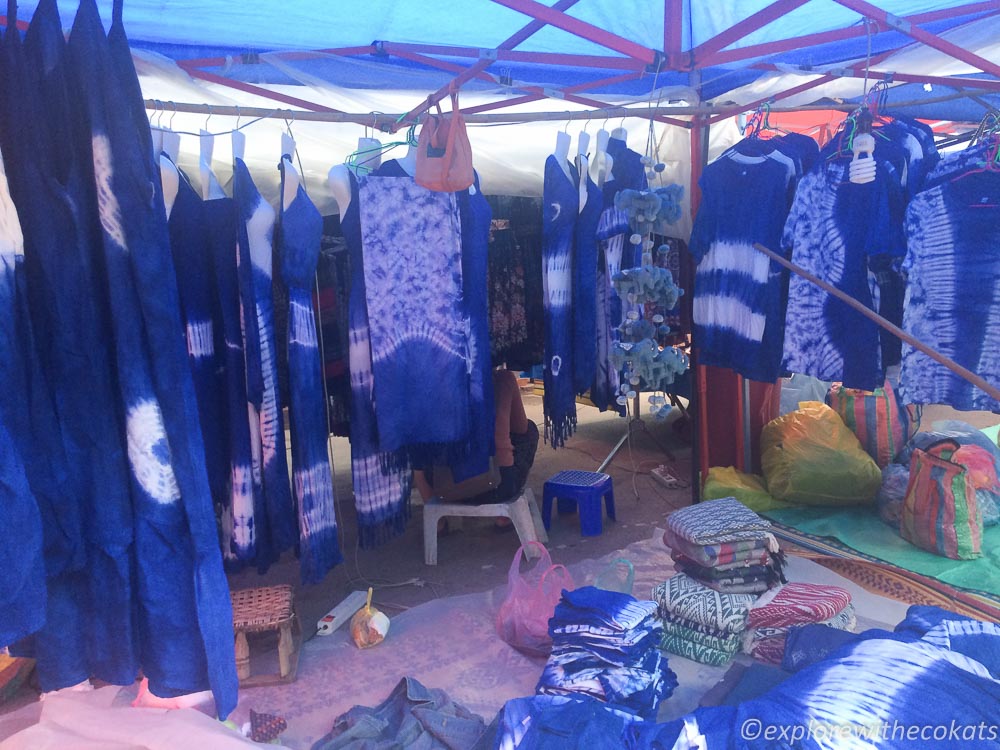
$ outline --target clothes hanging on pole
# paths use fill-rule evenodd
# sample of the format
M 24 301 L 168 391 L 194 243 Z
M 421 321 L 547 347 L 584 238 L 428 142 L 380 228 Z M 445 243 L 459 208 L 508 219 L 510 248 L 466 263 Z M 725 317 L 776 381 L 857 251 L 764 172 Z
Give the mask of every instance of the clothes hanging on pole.
M 349 254 L 340 227 L 339 216 L 325 216 L 322 244 L 317 266 L 317 290 L 314 294 L 314 303 L 318 311 L 318 323 L 321 336 L 324 373 L 330 434 L 340 437 L 348 437 L 350 433 L 350 391 L 348 305 L 350 294 L 350 279 Z
M 184 174 L 179 172 L 178 189 L 168 221 L 170 245 L 177 278 L 189 360 L 197 401 L 199 418 L 205 449 L 205 463 L 213 499 L 218 503 L 225 496 L 229 474 L 224 433 L 227 416 L 224 396 L 218 376 L 221 362 L 216 350 L 216 316 L 218 293 L 215 287 L 209 236 L 203 202 Z
M 581 395 L 587 392 L 593 384 L 596 376 L 597 336 L 598 227 L 603 211 L 603 193 L 589 176 L 589 163 L 586 155 L 579 155 L 577 163 L 577 171 L 580 181 L 580 193 L 585 191 L 586 202 L 580 211 L 574 228 L 572 312 L 573 320 L 573 383 L 576 394 Z
M 133 681 L 138 667 L 130 554 L 134 533 L 124 445 L 119 429 L 120 413 L 109 349 L 107 300 L 101 290 L 104 281 L 97 271 L 92 218 L 97 215 L 92 190 L 84 171 L 90 158 L 90 134 L 72 130 L 74 104 L 70 102 L 69 64 L 58 11 L 53 0 L 42 0 L 25 41 L 35 67 L 26 65 L 15 24 L 9 24 L 4 41 L 4 148 L 17 158 L 8 161 L 11 191 L 24 229 L 29 308 L 38 330 L 39 358 L 48 373 L 63 434 L 68 465 L 80 482 L 80 494 L 63 500 L 78 503 L 77 509 L 63 508 L 62 519 L 79 514 L 87 564 L 85 571 L 66 571 L 49 579 L 46 626 L 11 649 L 13 654 L 36 657 L 40 685 L 46 691 L 74 685 L 91 675 L 120 685 Z M 46 534 L 60 536 L 64 530 L 48 528 Z
M 318 583 L 329 570 L 342 561 L 338 538 L 333 480 L 327 446 L 327 422 L 323 404 L 323 391 L 320 355 L 312 297 L 312 289 L 321 242 L 323 219 L 299 184 L 295 197 L 286 208 L 282 203 L 276 246 L 281 278 L 288 293 L 288 358 L 291 442 L 294 495 L 298 511 L 300 576 L 303 583 Z M 281 164 L 281 195 L 284 195 L 286 175 L 283 157 Z
M 409 465 L 401 465 L 382 454 L 379 445 L 378 427 L 373 404 L 373 379 L 363 258 L 359 184 L 353 173 L 349 173 L 351 192 L 350 205 L 341 213 L 341 227 L 350 252 L 351 281 L 350 302 L 350 345 L 349 354 L 351 377 L 351 448 L 352 476 L 358 524 L 360 547 L 369 549 L 404 532 L 410 512 L 409 500 L 412 484 L 412 472 Z
M 489 245 L 489 330 L 492 361 L 515 371 L 528 370 L 543 361 L 544 313 L 542 300 L 541 199 L 501 196 L 487 196 L 492 212 Z
M 478 174 L 474 174 L 474 185 L 470 188 L 456 193 L 461 227 L 462 256 L 461 263 L 463 290 L 463 314 L 467 322 L 469 346 L 469 405 L 467 439 L 449 447 L 445 458 L 456 481 L 462 481 L 489 471 L 490 458 L 495 454 L 495 423 L 496 415 L 489 338 L 489 300 L 487 292 L 489 237 L 492 215 L 490 205 L 480 190 Z
M 432 191 L 417 185 L 412 178 L 385 176 L 385 166 L 360 181 L 360 214 L 363 260 L 376 418 L 381 452 L 392 454 L 427 445 L 433 450 L 468 437 L 470 352 L 463 306 L 461 224 L 455 194 Z M 444 399 L 412 399 L 412 393 L 447 393 Z
M 224 382 L 227 418 L 225 435 L 228 478 L 225 494 L 220 501 L 219 511 L 223 556 L 228 566 L 236 568 L 253 561 L 256 554 L 255 509 L 263 503 L 259 474 L 255 479 L 253 461 L 246 380 L 246 362 L 241 321 L 240 292 L 238 278 L 238 209 L 233 199 L 226 197 L 206 201 L 203 205 L 208 251 L 211 258 L 221 324 L 217 332 L 218 350 L 223 352 Z
M 978 173 L 971 171 L 918 194 L 909 205 L 906 224 L 908 251 L 904 266 L 908 281 L 902 328 L 913 337 L 993 383 L 1000 382 L 1000 172 L 987 169 Z M 946 404 L 960 410 L 984 410 L 1000 412 L 999 402 L 910 345 L 904 343 L 900 383 L 901 396 L 906 403 L 927 404 Z
M 272 295 L 272 239 L 276 212 L 260 195 L 244 162 L 236 158 L 234 178 L 234 199 L 240 211 L 239 234 L 239 272 L 245 348 L 248 376 L 248 394 L 251 405 L 251 444 L 255 452 L 259 448 L 259 460 L 254 456 L 258 468 L 262 502 L 255 509 L 253 521 L 256 541 L 255 563 L 259 571 L 265 571 L 281 554 L 296 543 L 298 536 L 295 511 L 289 482 L 282 410 L 277 381 L 277 362 Z M 251 387 L 250 372 L 255 372 L 255 387 Z
M 544 386 L 545 439 L 555 448 L 561 447 L 576 430 L 576 408 L 574 391 L 573 336 L 573 249 L 574 229 L 579 211 L 578 177 L 572 165 L 568 165 L 568 175 L 555 156 L 550 154 L 545 163 L 543 195 L 543 279 L 546 320 Z
M 150 148 L 137 133 L 121 94 L 138 90 L 131 65 L 120 52 L 112 56 L 111 46 L 128 47 L 118 15 L 107 40 L 94 0 L 82 0 L 68 45 L 85 125 L 92 142 L 92 166 L 114 330 L 119 391 L 124 407 L 129 460 L 132 471 L 139 648 L 143 670 L 153 693 L 164 698 L 212 687 L 220 716 L 226 716 L 236 703 L 236 683 L 228 586 L 222 570 L 193 384 L 183 341 L 176 333 L 183 330 L 158 176 Z

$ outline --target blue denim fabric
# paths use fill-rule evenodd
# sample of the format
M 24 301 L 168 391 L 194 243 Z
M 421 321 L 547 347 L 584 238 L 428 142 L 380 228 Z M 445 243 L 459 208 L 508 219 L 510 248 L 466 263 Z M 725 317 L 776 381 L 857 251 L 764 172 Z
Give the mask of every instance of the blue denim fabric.
M 312 750 L 464 750 L 473 746 L 484 732 L 485 724 L 482 718 L 453 702 L 443 690 L 427 688 L 414 678 L 404 677 L 382 703 L 373 708 L 356 706 L 337 718 L 331 732 L 313 745 Z

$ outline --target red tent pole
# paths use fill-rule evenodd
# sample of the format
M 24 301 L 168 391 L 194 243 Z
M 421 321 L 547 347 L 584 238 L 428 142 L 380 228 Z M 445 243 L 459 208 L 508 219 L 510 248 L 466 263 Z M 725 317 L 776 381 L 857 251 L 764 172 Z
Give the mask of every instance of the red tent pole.
M 664 15 L 664 50 L 667 60 L 667 68 L 675 70 L 682 70 L 683 18 L 683 0 L 665 0 Z
M 697 402 L 696 407 L 697 420 L 696 429 L 698 444 L 698 464 L 699 474 L 697 482 L 692 482 L 696 498 L 700 497 L 701 483 L 707 475 L 709 467 L 709 448 L 707 394 L 707 376 L 705 367 L 697 362 L 697 340 L 693 341 L 694 376 L 693 388 Z M 701 198 L 699 183 L 704 166 L 704 151 L 709 123 L 704 117 L 697 116 L 692 119 L 690 144 L 691 164 L 690 209 L 693 218 L 697 213 Z
M 868 32 L 863 25 L 856 25 L 847 28 L 809 34 L 787 39 L 747 46 L 731 50 L 720 50 L 699 61 L 700 65 L 707 66 L 722 65 L 737 61 L 768 56 L 792 50 L 798 50 L 833 42 L 865 36 Z M 899 19 L 914 24 L 919 24 L 983 13 L 994 15 L 1000 12 L 995 0 L 986 0 L 951 8 L 906 16 Z M 880 26 L 873 33 L 883 33 L 893 29 Z
M 864 0 L 834 0 L 839 4 L 890 28 L 898 31 L 920 42 L 993 76 L 1000 78 L 1000 66 L 986 59 L 960 47 L 903 19 L 894 16 Z
M 337 113 L 341 111 L 335 109 L 266 89 L 258 86 L 204 71 L 194 67 L 188 67 L 179 63 L 190 76 L 277 101 L 311 111 L 320 112 Z

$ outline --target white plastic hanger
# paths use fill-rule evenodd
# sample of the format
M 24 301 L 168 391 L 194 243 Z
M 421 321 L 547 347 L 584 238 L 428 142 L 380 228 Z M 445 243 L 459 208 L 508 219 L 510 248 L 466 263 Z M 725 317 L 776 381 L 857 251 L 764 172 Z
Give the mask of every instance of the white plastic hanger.
M 246 142 L 246 137 L 240 129 L 240 119 L 239 108 L 237 105 L 237 123 L 231 135 L 233 161 L 244 158 Z
M 200 148 L 199 169 L 201 181 L 202 200 L 212 200 L 227 197 L 215 175 L 212 167 L 215 136 L 206 129 L 200 129 Z
M 283 208 L 287 210 L 296 197 L 301 180 L 298 172 L 294 165 L 293 160 L 296 150 L 296 144 L 289 131 L 281 134 L 281 156 L 284 175 L 282 199 Z

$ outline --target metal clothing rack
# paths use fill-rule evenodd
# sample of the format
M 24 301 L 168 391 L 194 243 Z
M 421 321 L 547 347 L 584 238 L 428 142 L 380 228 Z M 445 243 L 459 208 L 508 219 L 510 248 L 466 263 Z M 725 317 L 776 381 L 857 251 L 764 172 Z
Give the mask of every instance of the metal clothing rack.
M 629 416 L 625 432 L 596 470 L 598 472 L 603 472 L 612 462 L 624 445 L 628 443 L 635 432 L 643 432 L 665 455 L 669 461 L 675 461 L 676 457 L 649 429 L 646 423 L 642 418 L 640 412 L 640 398 L 641 392 L 638 390 L 633 400 L 633 409 Z

